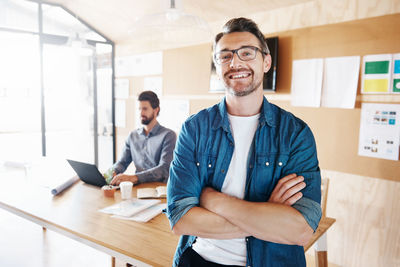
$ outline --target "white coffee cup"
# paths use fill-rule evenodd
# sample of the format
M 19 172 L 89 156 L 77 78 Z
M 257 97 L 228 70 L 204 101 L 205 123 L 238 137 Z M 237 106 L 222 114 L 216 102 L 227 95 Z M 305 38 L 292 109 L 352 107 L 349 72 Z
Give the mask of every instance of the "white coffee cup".
M 129 199 L 131 198 L 133 183 L 129 181 L 124 181 L 119 184 L 120 188 L 121 196 L 122 199 Z

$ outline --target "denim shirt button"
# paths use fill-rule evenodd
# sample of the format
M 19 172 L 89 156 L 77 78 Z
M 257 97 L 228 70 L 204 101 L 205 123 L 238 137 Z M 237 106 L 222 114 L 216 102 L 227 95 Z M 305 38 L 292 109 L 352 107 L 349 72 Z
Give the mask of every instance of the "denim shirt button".
M 226 171 L 223 169 L 222 168 L 221 173 L 224 173 Z
M 196 165 L 199 166 L 200 164 L 201 163 L 197 162 Z
M 209 164 L 208 167 L 211 168 L 212 166 L 213 165 Z
M 233 146 L 233 142 L 230 142 L 229 145 L 232 146 Z
M 252 167 L 253 169 L 253 165 L 249 165 L 250 170 Z
M 284 164 L 281 162 L 279 162 L 278 165 L 281 166 Z
M 269 162 L 266 162 L 265 165 L 268 166 L 269 166 Z

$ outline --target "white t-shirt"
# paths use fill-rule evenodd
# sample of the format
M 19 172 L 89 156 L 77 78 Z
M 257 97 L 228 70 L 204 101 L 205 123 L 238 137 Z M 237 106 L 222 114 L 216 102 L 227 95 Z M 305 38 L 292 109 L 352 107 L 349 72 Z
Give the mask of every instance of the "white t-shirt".
M 233 116 L 228 114 L 228 116 L 235 145 L 232 157 L 221 191 L 222 192 L 235 197 L 242 199 L 244 198 L 247 170 L 248 155 L 253 138 L 258 125 L 259 114 L 248 117 L 243 117 Z M 246 265 L 246 243 L 244 238 L 230 239 L 221 240 L 198 237 L 193 245 L 193 249 L 206 260 L 220 264 L 244 266 Z

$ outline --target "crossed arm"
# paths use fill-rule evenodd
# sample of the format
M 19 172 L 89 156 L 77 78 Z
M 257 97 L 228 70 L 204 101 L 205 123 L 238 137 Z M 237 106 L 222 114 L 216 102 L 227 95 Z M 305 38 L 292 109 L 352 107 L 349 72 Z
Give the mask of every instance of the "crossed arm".
M 282 178 L 274 189 L 268 202 L 251 202 L 235 198 L 210 188 L 205 188 L 202 192 L 200 200 L 200 207 L 193 207 L 174 225 L 173 230 L 175 234 L 184 235 L 193 235 L 206 238 L 223 239 L 237 238 L 251 236 L 264 240 L 278 243 L 304 245 L 308 242 L 314 231 L 308 224 L 300 212 L 290 206 L 302 197 L 301 190 L 305 187 L 304 178 L 295 174 L 291 174 Z

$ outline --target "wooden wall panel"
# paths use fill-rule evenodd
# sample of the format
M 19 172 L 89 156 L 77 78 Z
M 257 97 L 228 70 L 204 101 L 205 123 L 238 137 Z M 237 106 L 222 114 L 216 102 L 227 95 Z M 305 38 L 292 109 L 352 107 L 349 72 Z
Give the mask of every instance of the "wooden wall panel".
M 317 108 L 313 108 L 293 107 L 287 102 L 270 101 L 291 112 L 303 120 L 309 125 L 313 132 L 316 140 L 319 160 L 321 169 L 337 170 L 337 171 L 390 180 L 400 181 L 400 162 L 396 161 L 358 156 L 358 146 L 360 115 L 360 109 Z
M 379 266 L 392 267 L 400 266 L 400 228 L 398 227 L 400 223 L 400 183 L 396 182 L 348 174 L 340 172 L 323 170 L 322 175 L 330 179 L 327 207 L 327 216 L 336 218 L 336 222 L 328 232 L 328 261 L 346 267 L 375 267 Z
M 374 54 L 379 53 L 400 53 L 400 27 L 396 27 L 400 20 L 400 14 L 379 17 L 349 22 L 290 31 L 276 34 L 280 37 L 277 88 L 277 94 L 290 94 L 292 61 L 297 59 L 312 58 L 324 58 L 329 57 Z M 317 143 L 321 168 L 385 179 L 400 181 L 400 162 L 357 156 L 360 119 L 360 103 L 357 104 L 355 109 L 314 108 L 294 107 L 286 102 L 277 102 L 277 104 L 290 111 L 307 122 L 313 130 Z M 360 93 L 360 81 L 357 92 Z M 388 101 L 392 104 L 397 102 Z M 370 97 L 372 102 L 374 98 Z
M 400 53 L 400 29 L 399 24 L 400 18 L 400 14 L 379 17 L 348 22 L 289 31 L 271 34 L 266 36 L 279 36 L 279 44 L 277 90 L 278 93 L 290 93 L 292 71 L 292 61 L 297 59 L 318 58 L 360 55 L 387 53 Z
M 163 87 L 164 95 L 180 95 L 207 94 L 209 90 L 210 77 L 211 71 L 211 44 L 203 44 L 203 45 L 167 50 L 163 54 Z
M 190 102 L 190 114 L 195 114 L 199 112 L 201 110 L 207 107 L 210 107 L 220 102 L 220 99 L 191 99 Z M 221 98 L 223 97 L 222 95 Z

